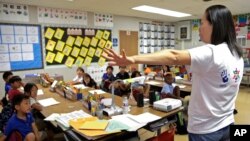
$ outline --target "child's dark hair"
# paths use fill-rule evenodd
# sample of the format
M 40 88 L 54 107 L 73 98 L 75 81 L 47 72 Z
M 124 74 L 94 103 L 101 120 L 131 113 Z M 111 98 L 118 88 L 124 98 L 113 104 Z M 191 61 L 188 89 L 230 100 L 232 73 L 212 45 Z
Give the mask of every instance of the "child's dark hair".
M 140 76 L 141 76 L 141 73 L 138 71 L 133 71 L 131 75 L 131 78 L 135 78 L 137 74 Z
M 77 70 L 78 71 L 80 71 L 84 73 L 85 72 L 83 68 L 82 67 L 78 67 Z
M 107 66 L 106 70 L 111 69 L 113 72 L 113 67 L 111 66 Z
M 20 105 L 23 100 L 25 100 L 29 99 L 29 96 L 28 95 L 20 94 L 22 93 L 15 95 L 12 100 L 12 104 L 14 108 L 16 105 Z
M 31 93 L 31 89 L 34 87 L 36 87 L 38 89 L 37 85 L 33 83 L 27 83 L 24 87 L 24 91 L 26 94 L 30 94 Z
M 10 71 L 5 71 L 3 74 L 3 79 L 5 80 L 11 75 L 12 75 L 14 74 Z
M 22 81 L 22 79 L 18 76 L 14 76 L 9 79 L 9 83 L 13 83 L 18 81 Z

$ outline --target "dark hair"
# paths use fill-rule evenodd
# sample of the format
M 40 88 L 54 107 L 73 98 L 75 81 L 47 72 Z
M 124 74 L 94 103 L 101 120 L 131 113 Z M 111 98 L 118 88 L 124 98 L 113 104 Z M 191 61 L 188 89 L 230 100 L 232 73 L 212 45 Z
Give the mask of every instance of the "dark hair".
M 22 79 L 18 76 L 14 76 L 9 79 L 9 83 L 13 83 L 18 81 L 22 81 Z
M 83 68 L 82 67 L 78 67 L 77 70 L 78 71 L 82 71 L 84 73 L 85 72 Z
M 138 73 L 141 77 L 141 75 L 139 71 L 138 71 L 133 71 L 131 75 L 131 78 L 135 78 Z
M 107 66 L 106 70 L 111 69 L 113 72 L 113 67 L 111 66 Z
M 26 94 L 30 94 L 31 93 L 31 89 L 34 87 L 36 87 L 38 90 L 38 86 L 37 88 L 36 84 L 32 83 L 27 83 L 24 87 L 24 91 Z
M 20 103 L 24 100 L 29 99 L 29 96 L 22 94 L 18 94 L 14 96 L 12 100 L 12 104 L 15 108 L 15 105 L 20 105 Z
M 92 79 L 90 75 L 87 73 L 85 73 L 83 77 L 88 77 L 90 80 L 89 84 L 86 84 L 86 83 L 83 78 L 83 84 L 86 86 L 93 87 L 93 85 L 96 89 L 97 87 L 97 85 L 94 79 Z
M 233 18 L 231 13 L 229 9 L 226 7 L 222 5 L 215 5 L 208 7 L 206 10 L 206 18 L 210 23 L 213 26 L 211 38 L 211 44 L 217 45 L 222 43 L 225 42 L 227 43 L 228 47 L 232 54 L 233 55 L 234 55 L 233 51 L 234 52 L 239 56 L 237 57 L 242 57 L 242 51 L 239 45 L 237 45 L 236 40 L 236 33 Z
M 11 75 L 12 75 L 14 74 L 10 71 L 5 71 L 3 74 L 3 79 L 5 80 Z

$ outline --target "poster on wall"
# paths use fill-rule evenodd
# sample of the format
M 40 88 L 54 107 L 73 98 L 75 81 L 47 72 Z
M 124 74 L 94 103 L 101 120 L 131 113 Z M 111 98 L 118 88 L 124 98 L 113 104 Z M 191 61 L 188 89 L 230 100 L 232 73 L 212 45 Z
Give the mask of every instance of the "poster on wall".
M 12 21 L 25 22 L 29 22 L 29 12 L 28 7 L 27 5 L 13 4 L 4 3 L 0 2 L 0 21 Z
M 13 70 L 11 71 L 19 70 L 38 69 L 43 68 L 42 54 L 41 39 L 40 35 L 41 27 L 38 25 L 34 25 L 14 24 L 0 24 L 0 63 L 1 69 L 0 71 L 4 71 Z
M 108 14 L 94 13 L 94 26 L 107 27 L 113 27 L 114 25 L 113 20 L 113 16 L 112 14 Z
M 48 66 L 53 65 L 65 64 L 68 67 L 72 67 L 73 65 L 80 66 L 84 65 L 89 67 L 91 63 L 96 62 L 99 66 L 103 66 L 105 64 L 106 60 L 102 57 L 103 49 L 112 47 L 111 36 L 111 30 L 103 29 L 94 29 L 80 28 L 74 29 L 76 28 L 58 27 L 44 27 L 45 48 L 46 52 L 46 63 Z
M 41 23 L 48 23 L 63 24 L 67 24 L 67 23 L 72 25 L 72 24 L 76 25 L 87 26 L 87 12 L 76 10 L 71 10 L 56 8 L 39 7 L 37 8 L 38 18 L 38 22 Z

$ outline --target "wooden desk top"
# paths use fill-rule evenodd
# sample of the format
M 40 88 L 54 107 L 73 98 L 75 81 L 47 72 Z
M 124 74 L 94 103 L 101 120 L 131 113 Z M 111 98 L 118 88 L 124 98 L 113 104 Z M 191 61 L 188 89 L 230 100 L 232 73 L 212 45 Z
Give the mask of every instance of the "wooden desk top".
M 150 85 L 159 87 L 163 87 L 163 86 L 165 82 L 162 80 L 146 80 L 148 81 L 144 82 Z M 184 88 L 180 88 L 181 91 L 190 92 L 191 92 L 192 88 L 192 84 L 191 86 L 190 83 L 185 83 L 184 80 L 182 84 L 181 82 L 179 83 L 175 83 L 175 84 L 179 85 L 183 85 L 187 86 Z M 147 83 L 148 82 L 157 82 L 158 84 Z

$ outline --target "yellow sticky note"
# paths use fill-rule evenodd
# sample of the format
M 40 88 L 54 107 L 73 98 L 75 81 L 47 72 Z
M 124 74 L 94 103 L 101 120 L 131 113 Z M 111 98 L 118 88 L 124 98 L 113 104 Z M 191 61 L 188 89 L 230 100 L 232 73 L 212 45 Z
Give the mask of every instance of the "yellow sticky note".
M 87 55 L 88 49 L 84 47 L 83 46 L 80 52 L 80 55 L 84 57 Z
M 98 44 L 99 47 L 103 48 L 106 43 L 106 41 L 102 39 L 101 39 L 99 43 Z
M 98 39 L 94 37 L 93 36 L 90 44 L 90 45 L 94 47 L 96 47 L 97 43 L 98 43 Z
M 107 127 L 108 123 L 108 121 L 106 120 L 96 120 L 94 121 L 87 121 L 82 124 L 79 129 L 94 129 L 99 130 L 97 129 L 102 130 L 103 130 Z
M 107 41 L 105 45 L 105 49 L 106 48 L 110 49 L 112 46 L 112 42 L 111 41 Z
M 72 49 L 70 46 L 66 45 L 64 49 L 63 50 L 63 55 L 64 53 L 67 57 L 69 55 Z
M 100 57 L 102 52 L 102 49 L 101 48 L 97 48 L 95 54 L 95 56 Z
M 64 34 L 64 30 L 63 30 L 59 28 L 58 27 L 55 33 L 54 37 L 60 40 L 61 40 Z
M 78 65 L 76 66 L 81 67 L 83 63 L 84 59 L 81 57 L 77 57 L 77 59 L 75 63 L 75 65 Z
M 89 37 L 85 37 L 83 43 L 84 46 L 87 47 L 89 46 L 91 39 Z
M 92 47 L 91 46 L 88 52 L 88 55 L 92 57 L 93 57 L 94 53 L 95 53 L 95 49 Z
M 55 57 L 55 54 L 51 52 L 48 52 L 46 56 L 46 62 L 52 63 Z
M 56 62 L 61 63 L 63 59 L 64 56 L 65 55 L 60 52 L 57 52 L 55 59 Z
M 103 35 L 103 31 L 99 30 L 98 30 L 95 37 L 99 39 L 101 39 Z
M 73 64 L 75 59 L 69 56 L 66 61 L 65 64 L 66 66 L 71 67 L 72 67 Z
M 74 47 L 72 52 L 71 53 L 72 56 L 77 57 L 80 51 L 80 49 L 76 47 Z
M 45 33 L 45 37 L 49 39 L 51 39 L 53 36 L 55 32 L 55 30 L 51 28 L 47 28 L 46 32 Z
M 84 65 L 89 66 L 91 64 L 92 58 L 88 56 L 85 58 Z
M 103 39 L 108 40 L 110 33 L 110 32 L 105 30 L 103 35 Z
M 75 45 L 79 46 L 80 47 L 83 41 L 83 38 L 79 36 L 78 35 L 75 41 Z
M 58 41 L 56 45 L 55 49 L 59 51 L 62 51 L 65 45 L 65 42 L 61 41 Z
M 101 66 L 105 65 L 106 59 L 102 57 L 100 57 L 98 61 L 98 65 Z
M 52 40 L 49 40 L 46 46 L 46 49 L 52 51 L 53 51 L 55 46 L 56 42 Z
M 68 36 L 66 43 L 67 45 L 72 46 L 75 40 L 75 38 L 71 36 Z

